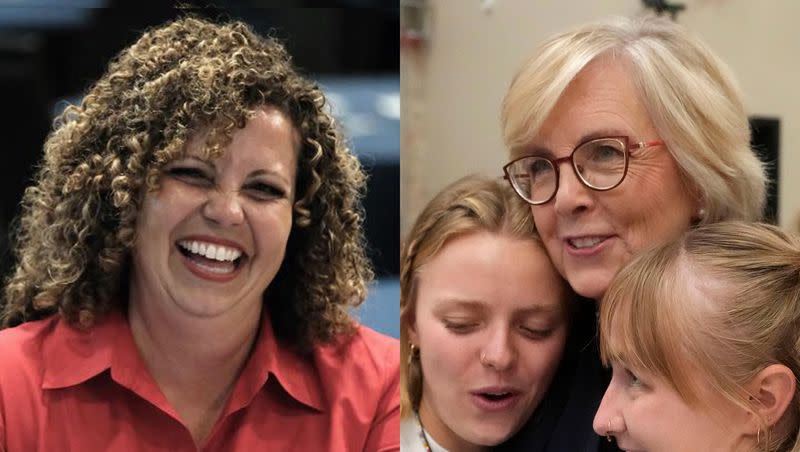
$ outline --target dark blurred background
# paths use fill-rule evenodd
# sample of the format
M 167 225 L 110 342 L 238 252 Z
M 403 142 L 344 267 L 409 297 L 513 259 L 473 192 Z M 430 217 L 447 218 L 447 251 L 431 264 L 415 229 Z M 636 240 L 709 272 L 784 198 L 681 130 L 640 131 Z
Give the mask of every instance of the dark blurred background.
M 379 278 L 360 314 L 365 322 L 384 332 L 397 336 L 399 288 L 397 277 L 399 270 L 399 11 L 397 0 L 339 0 L 323 1 L 293 0 L 273 1 L 241 0 L 214 1 L 151 2 L 88 0 L 25 0 L 0 5 L 0 98 L 4 102 L 0 114 L 4 142 L 0 176 L 0 272 L 4 278 L 14 261 L 8 249 L 9 227 L 17 214 L 21 194 L 30 181 L 54 116 L 65 101 L 78 102 L 87 88 L 102 75 L 109 60 L 121 50 L 136 41 L 143 31 L 189 12 L 215 20 L 237 19 L 249 23 L 259 34 L 269 34 L 282 40 L 302 73 L 318 81 L 326 92 L 354 150 L 370 175 L 366 200 L 366 227 L 371 256 Z

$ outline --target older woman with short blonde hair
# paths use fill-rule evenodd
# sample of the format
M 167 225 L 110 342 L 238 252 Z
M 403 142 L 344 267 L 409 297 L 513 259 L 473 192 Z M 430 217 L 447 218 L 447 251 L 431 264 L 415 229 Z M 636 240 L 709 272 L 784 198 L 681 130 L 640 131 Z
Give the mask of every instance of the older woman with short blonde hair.
M 766 186 L 762 165 L 750 147 L 750 128 L 738 83 L 728 66 L 701 41 L 681 27 L 665 20 L 655 19 L 630 19 L 618 17 L 605 22 L 589 25 L 553 37 L 516 74 L 503 101 L 501 117 L 503 137 L 512 159 L 525 154 L 527 146 L 571 81 L 589 64 L 599 58 L 612 56 L 628 73 L 652 122 L 681 171 L 684 181 L 703 201 L 704 214 L 697 219 L 704 223 L 735 219 L 757 220 L 761 217 L 765 200 Z
M 549 39 L 514 77 L 502 105 L 502 131 L 512 160 L 504 167 L 505 175 L 519 196 L 530 204 L 536 228 L 556 268 L 578 294 L 592 300 L 601 300 L 615 274 L 638 253 L 672 240 L 695 226 L 726 220 L 759 220 L 765 201 L 766 181 L 762 165 L 749 145 L 750 133 L 741 94 L 730 70 L 697 37 L 675 23 L 660 18 L 615 18 L 579 27 Z M 566 356 L 554 384 L 572 388 L 550 396 L 547 411 L 543 412 L 506 445 L 509 450 L 602 450 L 610 446 L 601 442 L 588 427 L 610 376 L 601 367 L 593 328 L 573 332 L 581 336 L 585 346 L 577 356 Z M 593 317 L 596 305 L 587 301 L 582 317 Z

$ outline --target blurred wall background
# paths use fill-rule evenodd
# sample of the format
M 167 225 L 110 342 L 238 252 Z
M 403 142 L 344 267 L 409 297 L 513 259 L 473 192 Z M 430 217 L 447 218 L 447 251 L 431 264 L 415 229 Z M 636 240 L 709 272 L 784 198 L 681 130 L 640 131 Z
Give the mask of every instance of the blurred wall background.
M 423 39 L 406 35 L 401 44 L 402 149 L 401 204 L 401 232 L 406 233 L 424 204 L 445 185 L 470 172 L 500 175 L 507 156 L 500 134 L 499 119 L 500 103 L 512 77 L 522 64 L 546 38 L 569 27 L 613 15 L 637 16 L 647 11 L 642 0 L 603 0 L 581 1 L 542 0 L 493 0 L 454 2 L 447 0 L 402 0 L 404 29 L 423 15 Z M 732 69 L 740 82 L 749 114 L 755 117 L 778 118 L 779 124 L 778 222 L 784 227 L 795 229 L 800 203 L 800 179 L 794 176 L 800 169 L 800 92 L 797 85 L 800 74 L 800 29 L 797 25 L 800 3 L 793 0 L 774 0 L 759 2 L 744 0 L 677 0 L 668 3 L 683 3 L 687 8 L 677 16 L 677 21 L 701 36 Z

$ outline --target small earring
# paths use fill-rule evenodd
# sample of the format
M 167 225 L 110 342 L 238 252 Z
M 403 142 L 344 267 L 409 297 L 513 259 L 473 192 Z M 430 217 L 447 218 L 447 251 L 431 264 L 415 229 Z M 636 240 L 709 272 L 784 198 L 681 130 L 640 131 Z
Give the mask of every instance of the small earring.
M 757 430 L 757 445 L 760 444 L 760 432 L 761 430 L 760 425 Z
M 698 219 L 702 220 L 705 219 L 707 212 L 705 208 L 700 208 L 699 210 L 698 208 L 697 215 Z

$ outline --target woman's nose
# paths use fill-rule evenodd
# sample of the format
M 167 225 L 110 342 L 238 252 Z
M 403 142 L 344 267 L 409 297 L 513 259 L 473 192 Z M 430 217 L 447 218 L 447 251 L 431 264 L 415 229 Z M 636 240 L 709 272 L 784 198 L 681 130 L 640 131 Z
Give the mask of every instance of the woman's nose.
M 509 333 L 506 329 L 499 329 L 496 331 L 492 332 L 488 342 L 481 351 L 480 361 L 483 366 L 490 367 L 498 371 L 503 371 L 512 367 L 516 361 L 517 353 Z
M 609 437 L 619 433 L 625 429 L 623 420 L 618 411 L 618 399 L 617 390 L 613 382 L 608 387 L 602 399 L 593 421 L 593 429 L 598 435 Z
M 559 174 L 559 179 L 554 198 L 554 206 L 557 212 L 562 215 L 571 215 L 586 210 L 591 205 L 592 197 L 589 191 L 591 190 L 580 181 L 572 165 L 568 162 L 562 162 Z
M 208 198 L 203 208 L 203 213 L 204 217 L 216 225 L 228 227 L 242 224 L 244 220 L 244 212 L 237 192 L 224 192 L 217 190 L 209 191 Z

